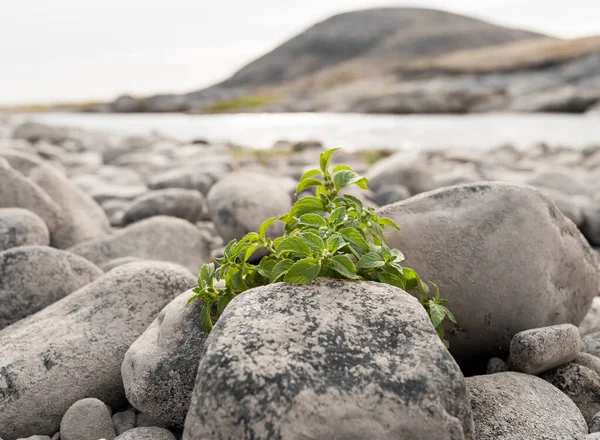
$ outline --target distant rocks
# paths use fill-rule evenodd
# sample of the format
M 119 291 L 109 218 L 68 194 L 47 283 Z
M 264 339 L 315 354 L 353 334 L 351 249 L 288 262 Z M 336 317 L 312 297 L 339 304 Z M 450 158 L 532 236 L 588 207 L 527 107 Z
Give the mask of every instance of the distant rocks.
M 26 140 L 33 143 L 42 140 L 54 143 L 59 143 L 64 141 L 67 137 L 66 130 L 44 124 L 33 122 L 25 122 L 15 127 L 13 134 L 13 138 Z

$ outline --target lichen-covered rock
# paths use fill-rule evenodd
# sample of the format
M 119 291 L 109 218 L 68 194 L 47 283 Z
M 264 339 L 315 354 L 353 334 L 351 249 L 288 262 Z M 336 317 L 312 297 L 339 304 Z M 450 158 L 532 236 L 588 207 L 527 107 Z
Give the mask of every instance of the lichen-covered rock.
M 483 362 L 493 356 L 506 356 L 512 336 L 520 331 L 564 323 L 578 325 L 586 314 L 600 284 L 598 257 L 572 222 L 566 219 L 548 197 L 529 186 L 497 182 L 488 182 L 445 188 L 416 196 L 380 209 L 379 214 L 390 218 L 401 227 L 401 232 L 387 227 L 385 234 L 389 245 L 403 251 L 407 258 L 406 265 L 416 270 L 422 278 L 437 283 L 459 325 L 446 324 L 451 353 L 462 363 L 472 363 L 479 359 Z
M 50 238 L 48 228 L 42 219 L 32 212 L 25 209 L 17 208 L 0 208 L 0 252 L 14 247 L 32 245 L 39 245 L 46 246 L 50 244 Z
M 204 197 L 199 191 L 179 188 L 169 188 L 150 192 L 137 198 L 125 209 L 122 220 L 123 226 L 154 216 L 161 215 L 181 218 L 193 223 L 201 220 L 205 211 L 205 202 Z
M 0 330 L 44 308 L 86 285 L 103 275 L 103 271 L 87 260 L 77 255 L 45 246 L 23 246 L 9 249 L 0 253 L 0 320 Z
M 472 439 L 474 432 L 464 377 L 434 331 L 427 315 L 417 300 L 399 289 L 381 283 L 351 282 L 322 279 L 301 286 L 279 283 L 249 290 L 232 301 L 207 339 L 185 425 L 183 440 L 242 439 L 366 438 L 375 440 L 390 439 Z
M 470 395 L 477 440 L 497 440 L 538 439 L 542 440 L 561 439 L 579 439 L 587 433 L 587 425 L 576 405 L 564 394 L 554 387 L 538 377 L 516 372 L 504 372 L 490 375 L 470 377 L 466 379 Z
M 190 399 L 194 386 L 198 365 L 207 335 L 200 327 L 198 319 L 202 303 L 196 301 L 186 306 L 188 300 L 194 293 L 189 291 L 182 294 L 165 307 L 151 325 L 131 346 L 125 356 L 121 369 L 125 390 L 128 400 L 135 408 L 154 417 L 169 426 L 182 428 L 189 406 Z
M 73 403 L 83 398 L 94 397 L 113 407 L 119 407 L 126 403 L 121 374 L 121 363 L 128 348 L 150 324 L 163 307 L 175 297 L 195 285 L 196 279 L 186 268 L 168 263 L 145 262 L 129 264 L 115 269 L 83 288 L 38 312 L 0 331 L 0 436 L 10 439 L 37 434 L 52 435 L 57 432 L 62 416 Z
M 107 407 L 102 401 L 94 398 L 85 398 L 78 401 L 71 405 L 62 418 L 60 426 L 60 430 L 61 440 L 85 440 L 96 439 L 113 440 L 116 436 L 111 416 Z
M 163 428 L 157 427 L 139 427 L 126 431 L 117 437 L 116 436 L 116 440 L 176 440 L 176 437 L 169 431 Z

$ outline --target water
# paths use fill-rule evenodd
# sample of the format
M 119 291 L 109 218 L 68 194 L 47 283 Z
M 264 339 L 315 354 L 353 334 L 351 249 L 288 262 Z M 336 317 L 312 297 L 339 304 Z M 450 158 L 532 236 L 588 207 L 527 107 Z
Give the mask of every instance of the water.
M 381 115 L 297 113 L 293 114 L 242 114 L 220 115 L 150 114 L 101 114 L 47 113 L 27 117 L 52 124 L 80 127 L 84 129 L 134 135 L 145 135 L 155 131 L 163 135 L 186 141 L 204 139 L 215 142 L 226 141 L 253 148 L 268 148 L 279 140 L 320 140 L 328 147 L 336 146 L 350 149 L 379 147 L 396 148 L 470 147 L 489 148 L 508 143 L 518 146 L 524 146 L 543 141 L 548 143 L 580 147 L 600 142 L 600 115 L 532 114 L 423 115 Z

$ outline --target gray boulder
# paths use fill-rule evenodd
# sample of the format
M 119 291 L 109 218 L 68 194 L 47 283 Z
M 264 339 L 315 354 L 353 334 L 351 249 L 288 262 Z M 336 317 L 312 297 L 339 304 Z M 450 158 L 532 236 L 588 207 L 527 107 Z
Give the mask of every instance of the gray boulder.
M 23 122 L 14 129 L 13 134 L 13 139 L 23 139 L 33 143 L 43 140 L 52 143 L 59 143 L 64 141 L 67 137 L 67 133 L 65 129 L 59 128 L 36 122 Z
M 98 265 L 105 273 L 117 267 L 134 262 L 139 262 L 145 260 L 135 257 L 122 257 L 102 263 Z
M 383 206 L 400 201 L 404 200 L 410 197 L 410 191 L 405 186 L 399 185 L 384 185 L 377 190 L 374 194 L 374 200 L 379 206 Z
M 157 427 L 139 427 L 126 431 L 115 439 L 119 440 L 176 440 L 176 437 L 169 431 L 163 428 Z
M 21 208 L 0 208 L 0 252 L 14 247 L 32 245 L 39 245 L 46 246 L 50 244 L 50 236 L 47 226 L 41 218 L 32 212 Z
M 0 148 L 0 156 L 7 160 L 11 167 L 24 175 L 28 175 L 31 170 L 36 167 L 41 165 L 45 162 L 37 156 L 24 151 L 8 148 Z
M 588 194 L 588 189 L 584 183 L 572 172 L 568 170 L 556 169 L 540 171 L 525 182 L 528 184 L 539 188 L 550 189 L 569 196 L 580 196 Z
M 595 297 L 592 302 L 591 306 L 589 310 L 582 321 L 579 326 L 579 330 L 582 335 L 585 335 L 596 331 L 600 331 L 600 297 Z
M 594 246 L 600 246 L 600 206 L 592 205 L 583 208 L 583 216 L 584 218 L 582 228 L 581 227 L 582 232 L 590 243 Z
M 71 405 L 62 418 L 60 426 L 60 430 L 61 440 L 85 440 L 96 439 L 113 440 L 116 436 L 111 416 L 107 407 L 102 401 L 94 398 L 85 398 L 78 401 Z
M 177 218 L 162 216 L 156 216 L 135 223 L 103 239 L 82 243 L 70 249 L 71 252 L 78 254 L 97 264 L 101 264 L 118 258 L 129 257 L 135 257 L 147 260 L 168 261 L 180 264 L 187 267 L 194 273 L 198 273 L 202 265 L 210 259 L 210 246 L 204 234 L 197 228 L 187 221 Z
M 122 222 L 123 226 L 154 216 L 162 215 L 176 217 L 187 220 L 193 224 L 201 220 L 205 211 L 205 202 L 204 197 L 199 191 L 177 188 L 171 188 L 169 189 L 157 190 L 143 195 L 135 199 L 124 211 Z
M 600 330 L 594 330 L 585 334 L 582 338 L 582 346 L 581 351 L 591 354 L 595 356 L 600 357 Z
M 249 290 L 232 301 L 207 339 L 185 425 L 183 440 L 206 439 L 338 438 L 359 439 L 472 439 L 474 431 L 464 378 L 457 365 L 434 331 L 427 315 L 418 301 L 401 290 L 385 284 L 321 279 L 302 286 L 279 283 Z
M 592 433 L 600 433 L 600 412 L 593 416 L 589 423 L 589 432 Z
M 87 260 L 77 255 L 44 246 L 24 246 L 12 248 L 0 253 L 0 304 L 0 330 L 50 305 L 93 281 L 103 275 L 103 271 Z
M 593 371 L 600 376 L 600 358 L 597 357 L 588 353 L 579 353 L 572 362 L 583 366 Z
M 62 208 L 61 224 L 53 231 L 53 246 L 65 249 L 85 241 L 98 239 L 106 236 L 110 231 L 109 221 L 103 209 L 91 197 L 69 181 L 66 177 L 55 168 L 47 164 L 31 170 L 30 179 L 40 187 Z
M 577 439 L 582 437 L 588 432 L 585 420 L 575 404 L 564 394 L 554 387 L 538 377 L 516 372 L 505 372 L 490 375 L 470 377 L 466 379 L 475 423 L 477 440 L 558 439 Z
M 35 314 L 0 331 L 0 436 L 10 439 L 36 434 L 51 435 L 58 431 L 61 417 L 73 403 L 83 398 L 94 397 L 115 408 L 126 404 L 121 374 L 121 363 L 128 348 L 150 324 L 163 307 L 177 295 L 196 284 L 195 277 L 181 266 L 165 263 L 133 263 L 115 269 L 92 283 Z
M 130 409 L 128 410 L 122 411 L 115 413 L 112 417 L 113 424 L 115 429 L 116 435 L 120 435 L 128 430 L 135 428 L 136 418 L 136 414 L 134 410 Z
M 382 187 L 386 185 L 402 185 L 406 187 L 412 195 L 427 191 L 432 188 L 432 178 L 423 157 L 417 153 L 401 151 L 393 155 L 378 162 L 367 172 L 366 176 L 369 180 L 369 186 L 372 190 L 377 191 Z
M 495 357 L 489 359 L 487 365 L 486 370 L 486 374 L 492 374 L 509 371 L 509 368 L 507 363 L 503 360 L 499 358 Z
M 531 112 L 553 112 L 582 113 L 600 101 L 600 88 L 596 87 L 585 87 L 574 85 L 564 85 L 559 87 L 530 94 L 515 97 L 506 110 L 510 111 Z
M 520 331 L 564 323 L 579 324 L 587 312 L 600 284 L 598 258 L 572 222 L 565 218 L 550 199 L 532 187 L 498 182 L 489 182 L 438 189 L 379 209 L 379 214 L 390 218 L 402 228 L 400 232 L 387 228 L 385 233 L 389 246 L 402 250 L 407 257 L 406 265 L 416 270 L 422 278 L 436 282 L 458 322 L 458 326 L 447 325 L 450 349 L 459 361 L 471 364 L 478 359 L 484 362 L 491 357 L 507 355 L 511 338 Z
M 208 205 L 210 215 L 224 241 L 228 242 L 233 239 L 240 239 L 249 232 L 257 231 L 262 222 L 269 218 L 285 214 L 292 207 L 292 198 L 282 183 L 282 179 L 270 177 L 263 174 L 242 171 L 231 173 L 223 178 L 212 187 L 208 194 Z M 269 230 L 269 236 L 275 237 L 283 235 L 283 223 L 277 222 Z
M 564 324 L 528 330 L 517 333 L 512 339 L 510 346 L 509 358 L 508 362 L 512 370 L 534 375 L 537 375 L 560 365 L 573 361 L 579 353 L 581 346 L 580 334 L 577 327 L 571 324 Z
M 154 190 L 172 188 L 180 188 L 200 191 L 202 194 L 207 195 L 211 187 L 219 178 L 209 171 L 200 171 L 195 167 L 185 167 L 183 168 L 178 168 L 166 171 L 150 179 L 149 187 Z M 221 172 L 225 173 L 226 169 Z

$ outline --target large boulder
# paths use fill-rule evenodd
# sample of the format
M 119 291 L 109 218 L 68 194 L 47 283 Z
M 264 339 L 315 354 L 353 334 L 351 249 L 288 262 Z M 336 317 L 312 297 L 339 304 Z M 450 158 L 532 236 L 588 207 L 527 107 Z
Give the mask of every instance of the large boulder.
M 44 246 L 24 246 L 10 249 L 0 253 L 0 302 L 2 306 L 0 310 L 0 329 L 32 314 L 57 301 L 93 281 L 102 275 L 103 271 L 92 263 L 77 255 Z
M 137 198 L 125 209 L 122 222 L 124 226 L 153 216 L 163 215 L 181 218 L 193 223 L 200 221 L 205 213 L 205 203 L 204 196 L 199 191 L 179 188 L 169 188 L 150 192 Z
M 198 273 L 202 265 L 210 260 L 210 246 L 204 234 L 196 227 L 187 221 L 177 218 L 162 216 L 156 216 L 135 223 L 103 239 L 82 243 L 70 249 L 71 252 L 78 254 L 97 264 L 102 264 L 114 259 L 126 257 L 136 257 L 141 259 L 173 262 L 186 266 L 194 273 Z
M 11 439 L 37 434 L 52 435 L 57 432 L 63 415 L 72 404 L 81 399 L 90 397 L 97 398 L 112 407 L 121 407 L 126 402 L 121 375 L 121 365 L 125 352 L 154 319 L 163 307 L 175 297 L 195 284 L 195 277 L 186 269 L 180 266 L 166 263 L 133 263 L 115 269 L 92 283 L 35 314 L 0 331 L 0 437 Z
M 385 284 L 322 279 L 301 286 L 279 283 L 249 290 L 232 301 L 207 339 L 185 425 L 183 440 L 300 438 L 389 439 L 472 439 L 474 432 L 464 377 L 435 332 L 427 315 L 417 300 L 400 289 Z
M 19 208 L 0 208 L 0 252 L 14 247 L 30 245 L 50 245 L 50 238 L 48 228 L 42 219 L 31 211 Z
M 224 177 L 211 188 L 208 194 L 208 205 L 210 215 L 224 241 L 228 242 L 233 239 L 240 239 L 250 231 L 257 231 L 262 222 L 269 218 L 285 214 L 292 207 L 292 197 L 283 183 L 284 179 L 267 176 L 263 174 L 244 171 L 231 173 Z M 283 224 L 278 222 L 269 229 L 269 233 L 273 238 L 283 234 Z
M 444 188 L 381 208 L 379 214 L 390 218 L 402 228 L 400 232 L 387 228 L 385 232 L 389 246 L 402 250 L 407 257 L 406 265 L 414 269 L 426 280 L 431 280 L 439 286 L 442 296 L 449 299 L 448 306 L 458 320 L 458 326 L 447 325 L 450 350 L 461 363 L 507 355 L 511 338 L 520 331 L 564 323 L 579 324 L 587 312 L 600 284 L 597 256 L 574 225 L 564 217 L 550 199 L 532 187 L 498 182 L 490 182 Z
M 187 302 L 194 292 L 189 291 L 182 294 L 165 307 L 151 325 L 131 346 L 125 356 L 121 369 L 125 390 L 128 400 L 135 408 L 154 417 L 169 426 L 182 428 L 188 410 L 190 398 L 194 387 L 198 365 L 207 335 L 201 328 L 198 319 L 202 304 L 196 301 L 186 307 Z
M 587 432 L 586 422 L 576 405 L 562 392 L 538 377 L 515 372 L 504 372 L 490 375 L 470 377 L 466 379 L 469 391 L 475 424 L 477 440 L 556 439 L 581 439 Z

